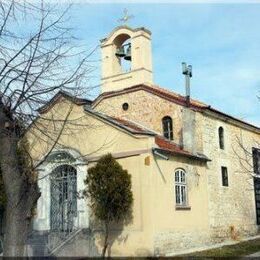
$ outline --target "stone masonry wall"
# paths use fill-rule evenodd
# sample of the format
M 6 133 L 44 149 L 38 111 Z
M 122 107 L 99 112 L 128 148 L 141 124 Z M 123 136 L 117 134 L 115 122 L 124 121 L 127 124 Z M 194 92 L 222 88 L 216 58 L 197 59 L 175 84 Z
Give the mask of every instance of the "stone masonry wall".
M 257 230 L 256 221 L 254 189 L 251 177 L 249 171 L 251 171 L 249 164 L 252 164 L 252 158 L 248 157 L 248 162 L 247 167 L 241 167 L 242 158 L 245 158 L 245 154 L 239 143 L 241 139 L 244 146 L 249 153 L 255 144 L 255 140 L 259 140 L 259 135 L 253 133 L 230 124 L 216 119 L 210 118 L 205 116 L 202 124 L 204 131 L 203 137 L 204 143 L 204 152 L 212 161 L 208 163 L 208 168 L 207 172 L 208 180 L 209 204 L 209 216 L 211 235 L 212 241 L 221 241 L 227 238 L 237 238 L 250 235 L 255 234 Z M 221 166 L 227 166 L 229 187 L 222 186 Z M 221 125 L 224 129 L 224 150 L 219 148 L 218 137 L 218 129 Z
M 248 174 L 248 170 L 241 167 L 239 157 L 243 157 L 243 153 L 239 144 L 237 137 L 242 138 L 244 147 L 245 146 L 249 152 L 255 144 L 255 140 L 260 142 L 260 137 L 259 135 L 218 119 L 197 112 L 195 116 L 195 127 L 194 140 L 197 152 L 202 152 L 212 160 L 208 162 L 206 168 L 207 183 L 206 187 L 208 195 L 208 210 L 209 226 L 207 230 L 177 230 L 173 232 L 163 231 L 155 235 L 154 240 L 154 252 L 160 254 L 168 254 L 187 249 L 213 244 L 229 239 L 236 239 L 243 236 L 249 236 L 257 233 L 254 192 L 252 181 L 252 177 Z M 119 116 L 139 123 L 144 126 L 162 134 L 162 128 L 161 121 L 163 117 L 167 115 L 171 116 L 173 120 L 174 136 L 174 142 L 182 145 L 183 113 L 183 107 L 142 90 L 105 99 L 100 102 L 95 109 L 101 112 L 114 116 Z M 218 129 L 221 125 L 224 129 L 225 150 L 220 150 L 218 140 Z M 229 186 L 227 187 L 222 186 L 221 166 L 225 166 L 228 170 Z M 129 108 L 126 112 L 122 108 L 122 104 L 126 102 L 129 104 Z
M 118 116 L 138 123 L 163 135 L 162 128 L 162 118 L 165 116 L 170 116 L 173 121 L 173 133 L 174 137 L 173 142 L 174 142 L 182 146 L 183 142 L 182 138 L 183 116 L 183 107 L 174 103 L 142 90 L 140 90 L 135 92 L 124 94 L 106 99 L 102 100 L 94 109 L 112 116 Z M 202 145 L 203 145 L 201 132 L 197 131 L 195 135 L 196 141 L 195 139 L 197 151 L 202 151 Z M 122 108 L 122 104 L 126 102 L 129 104 L 129 108 L 126 112 Z M 196 112 L 196 121 L 199 120 L 199 116 Z
M 158 234 L 154 237 L 154 254 L 160 256 L 165 256 L 188 250 L 192 248 L 208 246 L 212 244 L 211 240 L 210 239 L 208 230 L 201 230 L 199 229 L 195 230 L 193 229 L 189 231 L 187 230 L 177 230 L 170 232 L 162 232 Z

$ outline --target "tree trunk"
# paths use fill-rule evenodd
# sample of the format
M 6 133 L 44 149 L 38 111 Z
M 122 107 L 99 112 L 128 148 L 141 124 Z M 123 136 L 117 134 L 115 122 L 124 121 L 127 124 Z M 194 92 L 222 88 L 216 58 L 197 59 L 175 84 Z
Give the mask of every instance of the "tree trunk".
M 24 215 L 24 211 L 20 208 L 19 207 L 15 208 L 14 209 L 12 205 L 7 204 L 6 217 L 6 225 L 4 237 L 4 256 L 26 256 L 26 252 L 25 247 L 26 242 L 28 233 L 29 221 Z
M 109 228 L 109 223 L 107 222 L 105 222 L 105 231 L 104 244 L 102 252 L 102 257 L 105 258 L 106 252 L 108 246 L 108 242 Z
M 22 173 L 19 167 L 19 160 L 17 152 L 17 148 L 19 139 L 15 130 L 11 127 L 13 122 L 10 117 L 7 116 L 2 104 L 0 102 L 0 162 L 5 190 L 7 199 L 6 212 L 6 216 L 4 240 L 4 256 L 25 256 L 25 246 L 28 234 L 29 225 L 31 216 L 31 211 L 38 199 L 40 195 L 38 188 L 37 183 L 31 183 L 29 178 Z

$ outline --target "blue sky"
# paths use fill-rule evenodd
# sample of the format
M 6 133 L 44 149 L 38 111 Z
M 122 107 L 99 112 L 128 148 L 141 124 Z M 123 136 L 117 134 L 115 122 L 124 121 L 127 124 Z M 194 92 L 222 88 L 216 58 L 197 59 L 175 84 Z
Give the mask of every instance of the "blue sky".
M 70 24 L 75 28 L 75 32 L 86 49 L 90 50 L 99 44 L 99 40 L 107 36 L 112 29 L 120 24 L 116 21 L 123 15 L 123 9 L 126 8 L 136 17 L 127 24 L 132 27 L 144 26 L 152 32 L 153 69 L 154 73 L 154 82 L 163 87 L 179 93 L 184 94 L 184 80 L 181 70 L 181 62 L 185 61 L 193 66 L 193 76 L 191 84 L 191 96 L 210 105 L 222 111 L 260 126 L 260 100 L 256 99 L 260 92 L 260 4 L 178 4 L 170 3 L 166 4 L 154 3 L 139 4 L 127 2 L 120 4 L 111 3 L 95 4 L 83 1 L 77 1 L 72 8 Z M 96 62 L 97 69 L 92 84 L 100 83 L 100 62 Z M 98 50 L 94 55 L 93 59 L 100 60 L 100 53 Z

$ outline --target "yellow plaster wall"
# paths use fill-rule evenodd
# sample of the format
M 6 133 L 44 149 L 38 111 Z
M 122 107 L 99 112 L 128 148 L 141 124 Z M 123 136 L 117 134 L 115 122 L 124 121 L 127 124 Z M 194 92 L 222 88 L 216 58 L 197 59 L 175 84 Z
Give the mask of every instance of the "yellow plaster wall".
M 133 223 L 122 230 L 114 242 L 111 251 L 111 255 L 126 255 L 133 256 L 139 255 L 168 254 L 180 251 L 184 249 L 210 244 L 230 236 L 229 230 L 230 226 L 234 225 L 239 234 L 253 234 L 256 230 L 254 200 L 252 186 L 248 186 L 247 176 L 235 173 L 240 168 L 231 147 L 237 148 L 234 136 L 242 133 L 244 143 L 249 147 L 253 146 L 252 140 L 259 140 L 259 135 L 243 130 L 228 123 L 200 114 L 197 117 L 199 129 L 196 130 L 200 135 L 203 151 L 212 161 L 206 165 L 195 161 L 177 157 L 171 157 L 169 161 L 158 158 L 154 159 L 153 155 L 148 152 L 142 155 L 119 159 L 119 163 L 131 174 L 133 183 L 134 203 L 134 216 Z M 114 153 L 144 149 L 149 149 L 155 145 L 153 137 L 134 137 L 127 133 L 97 119 L 83 111 L 83 107 L 74 105 L 66 100 L 62 100 L 43 116 L 47 118 L 64 119 L 70 111 L 69 121 L 65 128 L 64 133 L 59 139 L 59 143 L 67 147 L 75 149 L 83 155 L 92 156 L 100 155 L 109 152 Z M 142 92 L 129 97 L 123 96 L 100 104 L 96 109 L 109 111 L 104 107 L 111 107 L 109 114 L 120 115 L 151 126 L 160 131 L 160 121 L 162 116 L 169 113 L 175 119 L 176 137 L 182 121 L 177 120 L 180 116 L 181 110 L 180 106 L 150 96 Z M 48 150 L 52 144 L 49 139 L 47 143 L 42 140 L 47 139 L 44 134 L 49 133 L 54 139 L 62 126 L 60 122 L 54 125 L 52 121 L 38 121 L 46 126 L 43 133 L 32 126 L 27 135 L 31 145 L 34 158 L 39 160 Z M 188 182 L 188 194 L 190 210 L 176 210 L 175 205 L 174 180 L 174 171 L 178 167 L 186 170 Z M 226 188 L 221 186 L 220 166 L 225 163 L 228 167 L 230 187 Z M 225 128 L 225 151 L 219 151 L 217 130 L 220 125 Z M 119 113 L 122 102 L 129 102 L 130 108 L 128 112 Z M 137 102 L 143 99 L 148 101 L 146 106 L 141 107 Z M 145 165 L 146 156 L 150 156 L 150 166 Z M 162 105 L 166 106 L 166 111 L 160 111 Z M 156 107 L 153 114 L 150 113 Z
M 123 167 L 123 168 L 128 170 L 132 177 L 132 189 L 134 197 L 133 214 L 133 219 L 131 224 L 125 227 L 119 232 L 117 227 L 112 231 L 112 235 L 110 237 L 110 242 L 113 241 L 113 243 L 111 251 L 111 255 L 116 256 L 142 256 L 153 255 L 153 237 L 152 230 L 151 199 L 150 195 L 151 190 L 149 178 L 150 178 L 150 167 L 144 164 L 144 159 L 149 154 L 144 154 L 137 157 L 131 157 L 122 159 L 118 159 L 118 161 Z M 116 236 L 115 240 L 112 239 Z
M 83 106 L 71 105 L 71 102 L 63 100 L 57 104 L 47 113 L 43 114 L 37 122 L 37 126 L 33 125 L 28 133 L 28 138 L 31 144 L 32 152 L 35 160 L 41 159 L 41 156 L 49 151 L 56 140 L 58 140 L 57 148 L 68 147 L 79 151 L 82 156 L 90 157 L 91 156 L 96 156 L 110 152 L 124 152 L 148 148 L 147 138 L 141 137 L 131 136 L 124 131 L 118 129 L 102 121 L 83 111 Z M 62 121 L 68 117 L 65 126 Z M 62 129 L 62 134 L 60 134 Z
M 236 125 L 229 119 L 222 117 L 216 117 L 204 113 L 196 112 L 195 118 L 194 141 L 196 144 L 196 150 L 208 156 L 212 161 L 208 163 L 204 168 L 197 167 L 200 176 L 206 176 L 200 178 L 204 185 L 200 185 L 197 189 L 198 196 L 195 200 L 196 195 L 191 192 L 189 198 L 194 198 L 191 211 L 181 212 L 174 211 L 174 205 L 166 204 L 172 201 L 173 194 L 170 194 L 170 189 L 167 185 L 157 184 L 163 181 L 154 182 L 151 186 L 158 189 L 153 193 L 159 197 L 153 197 L 153 200 L 158 202 L 154 209 L 156 211 L 158 207 L 158 212 L 153 221 L 155 234 L 167 227 L 169 230 L 157 236 L 155 246 L 156 250 L 162 252 L 167 252 L 167 248 L 172 248 L 172 252 L 188 247 L 199 246 L 203 240 L 203 245 L 217 242 L 236 237 L 248 236 L 256 233 L 257 229 L 255 207 L 254 192 L 252 178 L 249 174 L 252 169 L 252 157 L 249 155 L 247 159 L 247 169 L 241 166 L 239 157 L 245 156 L 237 138 L 241 139 L 244 147 L 250 154 L 252 147 L 259 147 L 260 139 L 260 133 L 255 130 L 246 130 L 242 124 Z M 173 118 L 174 138 L 174 142 L 181 144 L 181 133 L 183 126 L 182 107 L 145 91 L 142 90 L 108 98 L 101 101 L 94 109 L 113 115 L 120 116 L 139 123 L 161 134 L 162 134 L 161 120 L 163 116 L 169 115 Z M 167 174 L 173 173 L 173 169 L 178 165 L 178 159 L 174 158 L 172 162 L 162 162 L 162 167 Z M 218 129 L 221 125 L 224 129 L 225 133 L 225 151 L 218 148 Z M 229 180 L 229 187 L 222 187 L 221 170 L 221 166 L 225 166 L 228 168 Z M 129 103 L 129 108 L 126 112 L 121 108 L 124 102 Z M 174 242 L 180 238 L 175 249 L 173 246 Z M 199 209 L 196 214 L 193 210 L 194 206 Z M 173 215 L 164 213 L 170 210 L 173 212 Z M 192 167 L 191 162 L 186 162 L 186 165 Z M 201 237 L 196 237 L 196 227 L 198 233 Z M 230 232 L 233 226 L 235 231 Z M 157 200 L 163 199 L 159 203 Z M 159 215 L 163 212 L 163 217 Z M 168 175 L 168 182 L 170 178 Z
M 208 242 L 209 227 L 208 210 L 208 203 L 207 180 L 206 167 L 205 163 L 197 162 L 193 160 L 174 156 L 170 157 L 168 161 L 155 156 L 153 162 L 153 166 L 151 186 L 152 191 L 151 194 L 152 205 L 154 250 L 160 255 L 169 254 L 193 247 L 206 245 Z M 175 197 L 175 170 L 179 168 L 184 169 L 186 173 L 187 185 L 188 206 L 191 208 L 178 209 L 176 208 Z
M 59 146 L 75 149 L 82 155 L 87 155 L 86 159 L 90 157 L 102 155 L 108 153 L 115 153 L 148 149 L 152 145 L 151 137 L 143 137 L 137 138 L 127 133 L 97 119 L 83 111 L 83 107 L 74 105 L 64 99 L 57 104 L 47 113 L 41 116 L 45 118 L 54 118 L 56 120 L 61 120 L 67 117 L 69 110 L 68 124 L 65 128 L 59 140 Z M 133 214 L 133 222 L 121 230 L 115 229 L 112 233 L 111 239 L 113 240 L 113 234 L 117 234 L 111 250 L 111 255 L 127 255 L 153 255 L 153 246 L 151 226 L 150 203 L 150 186 L 147 182 L 147 177 L 149 178 L 150 167 L 145 165 L 145 157 L 149 154 L 142 154 L 117 160 L 124 168 L 128 170 L 132 177 L 132 188 L 134 197 Z M 49 140 L 45 142 L 48 138 L 42 133 L 37 130 L 36 126 L 32 126 L 27 134 L 29 140 L 31 145 L 32 155 L 35 160 L 41 159 L 49 150 L 53 142 Z M 59 121 L 55 126 L 50 121 L 39 119 L 39 123 L 43 129 L 51 135 L 61 129 Z M 88 168 L 96 164 L 89 162 Z M 99 245 L 99 239 L 95 242 Z

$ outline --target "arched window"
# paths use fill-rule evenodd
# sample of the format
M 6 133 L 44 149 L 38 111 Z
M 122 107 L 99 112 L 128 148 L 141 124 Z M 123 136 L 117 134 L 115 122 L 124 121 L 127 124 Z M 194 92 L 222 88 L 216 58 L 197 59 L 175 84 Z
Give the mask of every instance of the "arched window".
M 75 162 L 76 160 L 72 155 L 65 151 L 57 151 L 52 153 L 47 157 L 46 161 L 51 162 Z
M 168 116 L 164 116 L 162 120 L 163 134 L 164 137 L 170 140 L 173 140 L 173 131 L 172 118 Z
M 224 149 L 224 131 L 223 127 L 219 127 L 218 131 L 219 139 L 219 147 L 220 149 Z
M 175 191 L 176 205 L 180 205 L 183 206 L 187 205 L 187 189 L 186 174 L 184 170 L 182 169 L 177 169 L 175 172 Z

